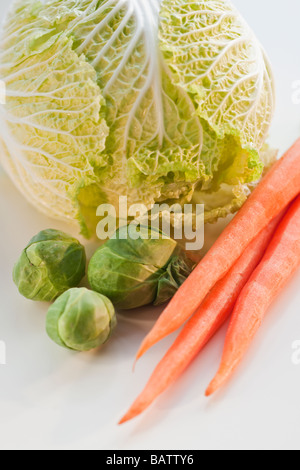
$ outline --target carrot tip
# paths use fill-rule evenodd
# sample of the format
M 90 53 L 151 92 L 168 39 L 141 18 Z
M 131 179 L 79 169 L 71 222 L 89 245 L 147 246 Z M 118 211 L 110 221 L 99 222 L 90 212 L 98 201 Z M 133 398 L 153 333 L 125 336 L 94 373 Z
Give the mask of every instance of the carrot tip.
M 205 396 L 208 397 L 210 397 L 214 392 L 214 391 L 211 387 L 210 385 L 205 392 Z
M 134 369 L 136 365 L 139 360 L 143 355 L 143 353 L 140 349 L 136 355 L 134 363 Z
M 134 406 L 133 405 L 121 419 L 118 424 L 121 425 L 135 418 L 140 415 L 143 410 L 141 409 L 139 409 Z
M 147 338 L 146 338 L 141 345 L 136 356 L 135 363 L 136 364 L 139 359 L 150 349 L 150 345 L 148 343 Z
M 126 417 L 126 414 L 118 423 L 118 425 L 121 425 L 126 423 L 126 422 L 130 419 Z
M 215 393 L 224 385 L 228 378 L 228 375 L 219 372 L 214 378 L 209 385 L 205 393 L 205 397 L 209 397 Z

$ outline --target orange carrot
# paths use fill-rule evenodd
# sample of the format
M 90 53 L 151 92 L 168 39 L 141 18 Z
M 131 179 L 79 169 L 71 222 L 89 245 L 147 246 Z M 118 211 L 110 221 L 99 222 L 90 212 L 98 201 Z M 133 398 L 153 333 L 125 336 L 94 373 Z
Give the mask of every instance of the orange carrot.
M 300 197 L 298 197 L 282 221 L 263 259 L 244 288 L 236 304 L 226 339 L 223 356 L 219 370 L 206 392 L 207 397 L 212 394 L 228 381 L 249 347 L 253 338 L 260 327 L 268 309 L 288 281 L 300 266 Z
M 216 283 L 225 276 L 251 242 L 300 192 L 300 138 L 289 151 L 274 166 L 254 191 L 248 200 L 219 238 L 215 244 L 179 290 L 160 317 L 152 330 L 144 340 L 137 354 L 137 359 L 141 357 L 147 350 L 159 341 L 179 328 L 193 314 Z
M 230 314 L 240 293 L 261 260 L 283 214 L 279 215 L 249 246 L 228 274 L 220 281 L 216 285 L 197 312 L 189 321 L 170 349 L 156 368 L 144 390 L 121 421 L 120 424 L 132 419 L 141 413 L 152 404 L 155 399 L 174 383 L 177 379 L 226 320 Z

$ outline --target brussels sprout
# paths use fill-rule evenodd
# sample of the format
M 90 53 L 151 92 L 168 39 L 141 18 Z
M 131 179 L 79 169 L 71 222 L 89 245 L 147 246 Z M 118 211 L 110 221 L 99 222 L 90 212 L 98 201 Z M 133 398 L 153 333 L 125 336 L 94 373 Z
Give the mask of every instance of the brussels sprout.
M 105 343 L 109 338 L 117 323 L 114 307 L 109 299 L 102 295 L 84 288 L 73 288 L 61 295 L 50 308 L 47 315 L 46 326 L 46 330 L 49 337 L 60 346 L 79 351 L 88 351 L 98 347 Z
M 175 241 L 167 237 L 162 239 L 162 234 L 147 227 L 140 227 L 141 237 L 134 240 L 130 233 L 131 225 L 117 231 L 116 236 L 108 241 L 96 251 L 90 262 L 88 272 L 88 279 L 93 290 L 107 296 L 113 302 L 116 307 L 126 310 L 143 306 L 153 303 L 158 305 L 167 301 L 172 297 L 190 274 L 193 268 L 192 264 L 180 249 Z
M 13 279 L 21 294 L 26 298 L 37 301 L 53 301 L 60 295 L 71 287 L 77 287 L 85 275 L 86 261 L 86 256 L 84 247 L 79 242 L 79 241 L 64 233 L 56 230 L 49 229 L 41 232 L 32 239 L 22 253 L 14 268 L 13 275 Z

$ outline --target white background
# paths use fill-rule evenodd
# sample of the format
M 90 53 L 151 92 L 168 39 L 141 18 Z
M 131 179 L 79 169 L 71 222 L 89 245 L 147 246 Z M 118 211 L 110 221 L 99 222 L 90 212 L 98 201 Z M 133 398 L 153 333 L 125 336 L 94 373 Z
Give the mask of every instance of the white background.
M 45 314 L 48 306 L 28 302 L 19 296 L 11 280 L 12 267 L 20 251 L 33 234 L 49 226 L 63 227 L 38 214 L 25 202 L 4 174 L 0 178 L 0 240 L 1 244 L 0 291 L 0 340 L 5 340 L 7 347 L 7 365 L 0 368 L 0 449 L 7 449 L 205 449 L 300 449 L 299 431 L 300 419 L 300 367 L 292 364 L 292 343 L 300 338 L 300 272 L 290 283 L 272 309 L 239 372 L 224 391 L 211 400 L 205 399 L 202 394 L 217 368 L 222 350 L 225 328 L 220 332 L 174 387 L 169 391 L 141 418 L 120 429 L 116 423 L 141 388 L 172 339 L 168 339 L 152 350 L 138 366 L 135 375 L 131 373 L 133 358 L 139 344 L 159 313 L 148 310 L 120 318 L 119 327 L 111 342 L 100 351 L 86 354 L 77 354 L 59 348 L 48 339 L 44 330 Z M 277 110 L 270 138 L 271 143 L 284 151 L 300 134 L 300 106 L 292 103 L 292 83 L 300 79 L 300 0 L 235 0 L 236 6 L 240 9 L 259 37 L 272 61 L 276 79 L 278 95 Z M 4 11 L 8 0 L 0 0 L 0 10 Z

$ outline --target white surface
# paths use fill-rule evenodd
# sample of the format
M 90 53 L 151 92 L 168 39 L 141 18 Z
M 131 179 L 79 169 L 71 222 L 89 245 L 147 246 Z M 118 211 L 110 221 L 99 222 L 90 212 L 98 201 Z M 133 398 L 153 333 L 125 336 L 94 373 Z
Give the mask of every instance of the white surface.
M 19 296 L 11 280 L 11 272 L 15 259 L 30 237 L 40 230 L 51 226 L 65 228 L 39 215 L 25 202 L 6 177 L 1 176 L 0 183 L 1 257 L 0 280 L 0 340 L 5 341 L 7 348 L 7 366 L 0 366 L 0 449 L 7 449 L 191 449 L 299 449 L 300 408 L 299 403 L 300 367 L 292 364 L 292 343 L 300 338 L 300 295 L 299 290 L 300 272 L 291 282 L 272 309 L 239 372 L 224 391 L 210 401 L 203 397 L 204 390 L 216 371 L 222 350 L 225 328 L 218 334 L 175 386 L 164 395 L 143 417 L 124 427 L 117 427 L 117 421 L 145 383 L 150 373 L 172 339 L 168 339 L 151 351 L 138 365 L 135 375 L 131 373 L 133 358 L 140 342 L 151 326 L 158 313 L 148 310 L 139 315 L 131 313 L 126 319 L 120 318 L 118 330 L 109 344 L 99 352 L 79 355 L 59 348 L 46 337 L 44 323 L 47 306 L 28 302 Z M 300 106 L 292 103 L 292 83 L 300 78 L 300 0 L 236 0 L 235 2 L 262 41 L 272 61 L 277 82 L 278 96 L 277 112 L 271 134 L 271 143 L 284 151 L 300 134 Z M 0 11 L 3 12 L 8 0 L 0 0 Z

